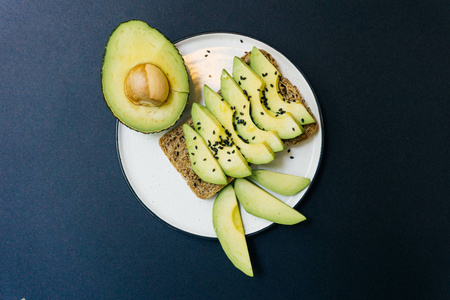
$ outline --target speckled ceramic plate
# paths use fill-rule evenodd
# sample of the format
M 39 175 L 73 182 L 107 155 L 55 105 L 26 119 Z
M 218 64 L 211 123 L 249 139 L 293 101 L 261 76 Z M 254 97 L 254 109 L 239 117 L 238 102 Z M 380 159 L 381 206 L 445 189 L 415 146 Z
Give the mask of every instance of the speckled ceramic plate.
M 267 169 L 302 176 L 314 179 L 322 156 L 323 140 L 323 125 L 319 104 L 312 89 L 303 75 L 289 60 L 278 51 L 266 44 L 250 37 L 231 33 L 208 33 L 185 38 L 175 44 L 184 58 L 190 77 L 190 93 L 189 102 L 183 115 L 178 124 L 189 118 L 192 102 L 204 103 L 202 93 L 203 85 L 206 84 L 216 91 L 220 89 L 220 75 L 223 67 L 231 73 L 234 56 L 242 56 L 254 46 L 267 51 L 276 59 L 283 75 L 296 85 L 319 122 L 319 132 L 305 142 L 289 148 L 277 154 L 277 158 L 271 163 L 263 166 Z M 165 132 L 153 134 L 143 134 L 132 130 L 117 122 L 117 145 L 118 155 L 124 175 L 135 195 L 151 213 L 171 227 L 201 237 L 216 238 L 212 223 L 212 209 L 214 198 L 204 200 L 197 198 L 165 156 L 158 143 L 159 139 Z M 242 217 L 246 234 L 255 234 L 269 227 L 273 223 L 250 215 L 241 209 Z M 293 207 L 297 205 L 307 192 L 308 188 L 293 196 L 283 196 L 274 194 L 280 199 Z

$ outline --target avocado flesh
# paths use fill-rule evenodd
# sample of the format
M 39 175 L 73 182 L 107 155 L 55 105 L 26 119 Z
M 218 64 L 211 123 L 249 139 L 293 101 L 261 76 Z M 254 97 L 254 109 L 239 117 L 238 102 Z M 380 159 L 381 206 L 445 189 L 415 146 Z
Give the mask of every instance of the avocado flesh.
M 240 86 L 249 99 L 251 104 L 251 116 L 257 126 L 264 130 L 272 130 L 276 132 L 281 139 L 288 139 L 297 137 L 305 131 L 300 124 L 294 119 L 290 113 L 286 113 L 279 115 L 276 114 L 267 109 L 262 102 L 264 96 L 263 92 L 265 88 L 265 83 L 243 60 L 236 56 L 233 61 L 233 77 Z
M 275 67 L 270 62 L 258 48 L 254 47 L 252 48 L 250 66 L 255 72 L 264 82 L 267 89 L 265 92 L 265 96 L 267 100 L 267 107 L 276 114 L 279 114 L 283 112 L 289 112 L 300 125 L 315 123 L 315 119 L 311 116 L 305 107 L 299 102 L 286 102 L 283 98 L 279 90 L 279 82 L 281 75 Z
M 310 183 L 310 179 L 304 177 L 287 174 L 266 170 L 261 169 L 259 170 L 253 170 L 252 174 L 250 178 L 258 183 L 264 187 L 272 191 L 282 195 L 286 195 L 290 196 L 296 194 L 307 187 Z
M 256 185 L 245 179 L 236 179 L 234 184 L 235 192 L 239 202 L 249 214 L 259 217 L 278 224 L 291 225 L 307 220 L 302 214 Z
M 253 272 L 247 245 L 241 217 L 237 200 L 232 185 L 229 185 L 222 189 L 219 193 L 214 201 L 212 218 L 213 220 L 213 226 L 222 248 L 229 259 L 235 267 L 247 275 L 253 278 Z
M 208 147 L 203 139 L 192 127 L 187 124 L 183 124 L 182 128 L 184 133 L 186 144 L 189 154 L 191 165 L 194 172 L 203 180 L 214 184 L 225 185 L 227 184 L 227 179 L 216 159 L 213 156 Z
M 230 74 L 224 69 L 221 76 L 221 92 L 225 101 L 235 110 L 235 118 L 234 123 L 238 134 L 250 143 L 257 143 L 266 142 L 273 152 L 279 152 L 284 150 L 284 145 L 277 133 L 273 131 L 266 131 L 259 128 L 255 125 L 251 117 L 251 104 L 239 86 Z
M 233 120 L 234 112 L 226 101 L 209 87 L 205 84 L 204 89 L 204 98 L 206 106 L 230 134 L 232 139 L 247 161 L 254 164 L 265 164 L 275 160 L 275 154 L 265 142 L 251 144 L 247 143 L 240 138 L 234 129 Z
M 197 103 L 193 103 L 191 114 L 194 125 L 194 129 L 200 134 L 207 144 L 211 152 L 217 160 L 226 175 L 237 178 L 246 177 L 251 175 L 252 170 L 245 159 L 232 140 L 220 123 L 206 107 Z
M 103 60 L 102 73 L 102 87 L 105 100 L 108 106 L 116 118 L 125 125 L 135 130 L 146 133 L 161 131 L 171 126 L 178 120 L 185 108 L 189 92 L 189 85 L 187 72 L 182 58 L 175 46 L 158 31 L 141 21 L 134 20 L 120 24 L 111 35 L 106 46 Z M 125 80 L 130 70 L 137 65 L 148 63 L 155 65 L 164 73 L 168 80 L 170 89 L 168 99 L 160 106 L 151 107 L 133 104 L 126 96 L 124 86 Z

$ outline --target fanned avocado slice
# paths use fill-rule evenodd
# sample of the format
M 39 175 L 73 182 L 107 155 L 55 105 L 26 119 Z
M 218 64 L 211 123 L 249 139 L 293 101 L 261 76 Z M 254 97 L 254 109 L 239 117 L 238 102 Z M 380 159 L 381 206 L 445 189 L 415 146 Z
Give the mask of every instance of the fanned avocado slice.
M 218 162 L 210 151 L 206 143 L 203 139 L 192 127 L 185 123 L 182 127 L 184 134 L 192 168 L 195 173 L 204 181 L 212 183 L 222 185 L 228 184 L 226 175 L 223 172 Z
M 305 107 L 299 102 L 292 101 L 291 103 L 284 100 L 279 89 L 279 83 L 281 76 L 275 67 L 264 55 L 258 48 L 254 47 L 252 48 L 250 66 L 265 83 L 266 90 L 265 95 L 267 103 L 266 107 L 276 114 L 283 114 L 288 111 L 300 125 L 315 123 L 315 119 L 311 116 Z
M 267 144 L 266 142 L 254 143 L 248 143 L 241 138 L 235 130 L 233 122 L 234 115 L 235 113 L 227 102 L 217 93 L 212 90 L 209 86 L 205 85 L 204 88 L 204 95 L 205 105 L 222 125 L 229 133 L 232 139 L 240 151 L 248 162 L 254 164 L 267 164 L 275 159 L 275 154 Z
M 193 103 L 191 114 L 194 125 L 194 129 L 200 134 L 207 144 L 210 150 L 216 158 L 224 173 L 230 177 L 239 178 L 250 176 L 252 172 L 251 168 L 227 132 L 220 123 L 206 107 L 197 103 Z
M 266 142 L 273 152 L 279 152 L 284 150 L 284 145 L 282 141 L 275 131 L 267 131 L 261 129 L 255 125 L 251 116 L 251 103 L 231 75 L 224 69 L 221 76 L 221 89 L 222 95 L 235 112 L 235 124 L 237 133 L 250 143 L 257 143 Z
M 266 130 L 275 131 L 281 139 L 289 139 L 297 137 L 304 132 L 303 127 L 294 119 L 290 113 L 278 114 L 272 112 L 266 108 L 264 104 L 265 98 L 263 91 L 265 90 L 265 83 L 243 60 L 236 56 L 233 61 L 233 70 L 232 75 L 235 80 L 240 86 L 247 96 L 251 106 L 251 116 L 256 125 L 260 128 Z
M 144 21 L 132 20 L 119 25 L 111 35 L 106 46 L 103 60 L 102 73 L 102 87 L 105 100 L 115 117 L 121 122 L 132 129 L 146 133 L 157 132 L 169 128 L 178 120 L 185 108 L 189 92 L 189 85 L 187 71 L 182 57 L 174 45 L 156 29 L 149 27 Z

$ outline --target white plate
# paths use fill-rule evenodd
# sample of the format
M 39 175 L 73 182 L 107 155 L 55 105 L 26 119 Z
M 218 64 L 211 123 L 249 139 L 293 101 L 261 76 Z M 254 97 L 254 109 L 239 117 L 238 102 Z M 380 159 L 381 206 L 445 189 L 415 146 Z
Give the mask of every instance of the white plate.
M 318 102 L 310 86 L 299 70 L 285 57 L 278 51 L 264 43 L 249 37 L 230 33 L 209 33 L 186 38 L 175 44 L 183 57 L 190 76 L 190 93 L 189 102 L 183 115 L 178 123 L 183 122 L 189 118 L 192 102 L 198 102 L 204 104 L 202 92 L 203 85 L 207 84 L 214 90 L 220 90 L 220 75 L 223 68 L 227 69 L 231 74 L 233 57 L 244 55 L 245 51 L 250 51 L 253 46 L 267 50 L 277 61 L 283 75 L 289 79 L 298 88 L 318 120 L 319 126 L 319 132 L 305 142 L 289 148 L 277 154 L 277 159 L 269 164 L 263 166 L 267 169 L 306 177 L 313 179 L 318 168 L 322 153 L 323 139 L 322 119 Z M 197 198 L 160 149 L 158 141 L 165 132 L 153 134 L 143 134 L 132 130 L 118 122 L 117 129 L 117 141 L 118 155 L 125 177 L 136 196 L 148 209 L 151 213 L 171 227 L 198 236 L 212 238 L 216 237 L 212 223 L 212 207 L 214 198 L 204 200 Z M 270 226 L 271 222 L 252 216 L 241 209 L 242 217 L 246 234 L 254 234 Z M 288 196 L 275 195 L 292 207 L 298 204 L 308 188 L 294 196 Z

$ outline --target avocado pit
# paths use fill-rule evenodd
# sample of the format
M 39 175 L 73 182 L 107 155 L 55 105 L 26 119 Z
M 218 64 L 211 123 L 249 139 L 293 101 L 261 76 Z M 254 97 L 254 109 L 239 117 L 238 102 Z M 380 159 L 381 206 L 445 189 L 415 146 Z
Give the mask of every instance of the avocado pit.
M 128 74 L 125 80 L 125 95 L 133 104 L 143 106 L 153 106 L 151 107 L 161 106 L 166 101 L 169 94 L 169 85 L 166 75 L 156 66 L 149 63 L 143 63 L 133 67 Z

